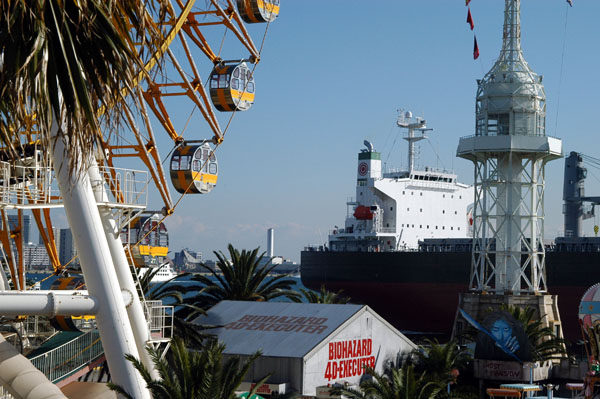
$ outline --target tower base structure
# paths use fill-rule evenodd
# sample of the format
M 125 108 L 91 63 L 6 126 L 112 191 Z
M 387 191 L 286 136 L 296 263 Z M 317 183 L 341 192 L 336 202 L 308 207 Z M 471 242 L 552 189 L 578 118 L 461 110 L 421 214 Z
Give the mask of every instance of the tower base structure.
M 503 305 L 517 307 L 522 309 L 529 308 L 534 310 L 533 320 L 542 320 L 542 326 L 551 328 L 557 338 L 564 338 L 561 320 L 558 307 L 558 296 L 547 294 L 525 295 L 513 295 L 509 294 L 501 295 L 482 293 L 461 293 L 459 296 L 459 307 L 474 319 L 480 322 L 490 311 L 495 311 L 500 310 Z M 468 322 L 462 317 L 457 308 L 452 334 L 452 339 L 459 339 L 465 330 L 469 328 Z

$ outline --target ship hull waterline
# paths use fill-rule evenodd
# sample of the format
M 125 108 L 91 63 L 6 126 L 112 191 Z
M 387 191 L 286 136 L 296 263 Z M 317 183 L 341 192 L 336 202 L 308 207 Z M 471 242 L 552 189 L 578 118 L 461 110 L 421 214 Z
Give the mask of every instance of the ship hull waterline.
M 322 284 L 330 291 L 342 290 L 355 303 L 367 304 L 398 329 L 405 332 L 446 337 L 450 335 L 458 305 L 459 292 L 468 292 L 471 256 L 469 252 L 355 252 L 303 251 L 301 255 L 301 276 L 303 284 L 312 289 L 320 289 Z M 546 271 L 549 294 L 558 295 L 558 304 L 565 337 L 572 342 L 582 338 L 577 316 L 581 297 L 590 286 L 600 281 L 600 253 L 547 252 L 546 257 Z

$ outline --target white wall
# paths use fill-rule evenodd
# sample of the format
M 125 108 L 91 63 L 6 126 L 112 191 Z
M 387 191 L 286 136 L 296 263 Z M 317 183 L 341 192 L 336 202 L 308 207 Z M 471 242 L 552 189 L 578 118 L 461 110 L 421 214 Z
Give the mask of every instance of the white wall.
M 332 384 L 337 381 L 343 380 L 353 384 L 359 384 L 362 372 L 359 366 L 359 362 L 374 361 L 376 370 L 382 372 L 385 362 L 390 359 L 396 359 L 398 352 L 410 352 L 415 346 L 405 337 L 367 310 L 361 314 L 342 329 L 331 336 L 305 357 L 303 378 L 302 395 L 315 395 L 317 386 Z M 336 353 L 330 353 L 330 349 L 344 343 L 352 342 L 352 352 L 342 353 L 342 358 L 337 358 Z M 366 348 L 363 343 L 367 344 L 371 348 Z M 363 348 L 370 349 L 363 353 Z M 361 349 L 359 354 L 359 344 Z

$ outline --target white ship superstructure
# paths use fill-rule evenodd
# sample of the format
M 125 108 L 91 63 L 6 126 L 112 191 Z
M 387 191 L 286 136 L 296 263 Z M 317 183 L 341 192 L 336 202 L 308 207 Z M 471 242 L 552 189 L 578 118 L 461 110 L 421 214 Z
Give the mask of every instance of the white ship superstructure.
M 473 187 L 458 182 L 455 174 L 433 168 L 425 167 L 423 171 L 414 169 L 414 142 L 426 138 L 426 121 L 420 118 L 415 118 L 408 112 L 398 120 L 399 127 L 409 129 L 405 138 L 409 143 L 408 170 L 398 171 L 382 171 L 381 154 L 374 150 L 372 143 L 365 141 L 365 147 L 358 155 L 356 198 L 347 203 L 348 210 L 344 229 L 336 228 L 329 237 L 330 250 L 335 251 L 389 252 L 417 249 L 420 241 L 429 238 L 464 238 L 469 236 L 472 219 L 470 213 L 473 196 Z

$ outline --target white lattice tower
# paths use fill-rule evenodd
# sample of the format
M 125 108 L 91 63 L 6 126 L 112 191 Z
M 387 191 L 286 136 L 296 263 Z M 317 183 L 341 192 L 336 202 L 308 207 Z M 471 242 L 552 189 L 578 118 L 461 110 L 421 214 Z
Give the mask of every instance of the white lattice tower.
M 478 292 L 510 293 L 515 294 L 540 293 L 547 291 L 545 276 L 545 255 L 543 239 L 545 163 L 562 155 L 561 140 L 545 136 L 545 94 L 541 76 L 532 71 L 523 57 L 520 42 L 520 0 L 505 0 L 503 35 L 503 46 L 498 60 L 482 80 L 478 80 L 476 104 L 476 135 L 460 139 L 457 155 L 474 162 L 475 193 L 473 247 L 470 283 L 470 290 Z

